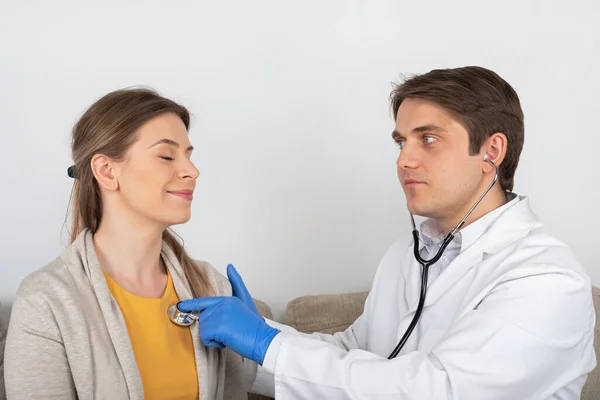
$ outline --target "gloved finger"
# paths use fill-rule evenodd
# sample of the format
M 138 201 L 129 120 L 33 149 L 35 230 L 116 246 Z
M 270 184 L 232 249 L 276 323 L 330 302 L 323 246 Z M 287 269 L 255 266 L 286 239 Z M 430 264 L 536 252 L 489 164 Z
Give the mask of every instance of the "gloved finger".
M 200 327 L 206 329 L 211 329 L 212 327 L 211 318 L 216 310 L 221 310 L 221 305 L 229 299 L 232 299 L 230 298 L 223 298 L 223 300 L 216 303 L 202 310 L 198 316 L 198 322 Z M 223 312 L 216 313 L 222 316 Z M 218 315 L 217 318 L 218 320 Z
M 219 348 L 222 349 L 226 347 L 226 346 L 219 342 L 212 340 L 208 340 L 203 344 L 207 347 Z
M 227 275 L 230 282 L 232 286 L 232 292 L 233 296 L 239 299 L 249 308 L 257 314 L 259 314 L 253 299 L 245 285 L 242 278 L 232 264 L 227 265 Z
M 205 297 L 203 298 L 197 298 L 186 300 L 180 301 L 177 306 L 181 312 L 191 312 L 193 311 L 200 312 L 212 306 L 218 305 L 226 297 Z

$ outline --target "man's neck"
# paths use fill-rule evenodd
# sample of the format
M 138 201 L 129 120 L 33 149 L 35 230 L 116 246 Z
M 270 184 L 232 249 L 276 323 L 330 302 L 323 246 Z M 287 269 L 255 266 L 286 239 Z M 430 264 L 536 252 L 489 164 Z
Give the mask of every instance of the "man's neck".
M 498 186 L 490 190 L 478 206 L 473 211 L 461 228 L 462 229 L 494 210 L 507 203 L 506 192 Z M 478 194 L 473 198 L 463 208 L 454 213 L 452 217 L 445 219 L 438 219 L 438 221 L 443 230 L 445 235 L 446 235 L 455 228 L 464 217 L 479 198 L 482 195 Z

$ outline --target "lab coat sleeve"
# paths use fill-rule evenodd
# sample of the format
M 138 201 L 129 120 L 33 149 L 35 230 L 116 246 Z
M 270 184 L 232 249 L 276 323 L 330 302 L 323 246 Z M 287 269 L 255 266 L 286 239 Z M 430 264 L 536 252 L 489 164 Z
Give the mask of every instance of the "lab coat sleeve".
M 41 305 L 34 304 L 29 300 L 17 295 L 14 302 L 8 329 L 4 358 L 5 366 L 5 381 L 7 398 L 12 400 L 41 398 L 48 399 L 73 399 L 77 397 L 64 347 L 59 330 L 51 316 L 51 312 Z
M 345 350 L 334 344 L 309 337 L 290 334 L 283 335 L 274 368 L 275 397 L 283 399 L 493 399 L 520 399 L 547 398 L 566 383 L 573 381 L 581 375 L 581 369 L 568 367 L 586 351 L 585 338 L 594 336 L 589 333 L 590 318 L 594 319 L 589 282 L 575 274 L 566 278 L 558 273 L 539 274 L 539 265 L 530 275 L 507 280 L 490 290 L 487 297 L 458 319 L 455 325 L 429 354 L 415 350 L 391 360 L 360 349 Z
M 290 334 L 302 337 L 314 339 L 329 343 L 347 351 L 353 349 L 360 347 L 359 339 L 360 337 L 357 333 L 362 331 L 361 327 L 366 316 L 361 315 L 356 321 L 345 330 L 341 332 L 337 332 L 333 334 L 313 333 L 302 333 L 289 326 L 270 320 L 266 320 L 268 324 L 286 334 Z
M 281 331 L 273 340 L 270 345 L 264 359 L 263 365 L 258 367 L 255 380 L 252 387 L 251 392 L 268 396 L 275 397 L 274 377 L 273 373 L 283 339 L 288 335 L 294 335 L 311 339 L 325 342 L 346 351 L 359 347 L 359 342 L 355 334 L 355 330 L 358 332 L 363 331 L 359 329 L 364 323 L 364 316 L 360 316 L 349 328 L 342 332 L 337 332 L 333 335 L 329 334 L 316 333 L 308 334 L 299 332 L 292 327 L 267 319 L 264 320 L 271 326 Z

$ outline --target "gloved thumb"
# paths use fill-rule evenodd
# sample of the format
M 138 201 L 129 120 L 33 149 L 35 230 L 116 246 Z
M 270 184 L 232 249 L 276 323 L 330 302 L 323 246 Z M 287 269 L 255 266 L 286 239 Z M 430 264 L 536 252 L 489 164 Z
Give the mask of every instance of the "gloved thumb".
M 236 297 L 242 301 L 249 309 L 253 311 L 257 314 L 259 314 L 253 299 L 245 285 L 241 277 L 233 265 L 229 264 L 227 267 L 227 275 L 232 287 L 232 295 Z

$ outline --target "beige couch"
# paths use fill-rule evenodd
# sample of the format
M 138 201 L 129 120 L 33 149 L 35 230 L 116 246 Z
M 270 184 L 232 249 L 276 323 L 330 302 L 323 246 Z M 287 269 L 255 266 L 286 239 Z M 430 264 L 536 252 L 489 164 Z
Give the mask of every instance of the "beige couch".
M 361 314 L 368 291 L 335 295 L 306 296 L 297 298 L 288 303 L 285 316 L 285 323 L 302 332 L 309 333 L 315 332 L 332 333 L 344 330 Z M 581 396 L 581 400 L 600 400 L 600 367 L 597 367 L 589 376 Z M 600 288 L 593 288 L 594 306 L 599 320 L 595 328 L 595 347 L 597 360 L 600 364 Z M 256 302 L 260 313 L 264 316 L 272 319 L 271 309 L 263 302 L 257 300 Z M 265 400 L 270 398 L 268 397 L 250 394 L 248 399 L 257 400 Z
M 345 330 L 362 312 L 367 292 L 333 295 L 306 296 L 297 298 L 288 303 L 285 316 L 285 323 L 293 327 L 299 331 L 308 333 L 315 332 L 332 333 Z M 597 367 L 589 376 L 581 397 L 582 400 L 595 400 L 600 399 L 600 367 Z M 2 375 L 4 338 L 6 326 L 0 318 L 0 400 L 5 398 Z M 272 320 L 273 316 L 269 306 L 260 300 L 255 300 L 260 314 Z M 596 355 L 600 363 L 600 321 L 597 322 L 595 331 Z M 596 314 L 600 317 L 600 288 L 594 288 L 593 292 Z M 270 398 L 263 396 L 251 394 L 247 397 L 252 400 L 264 400 Z

